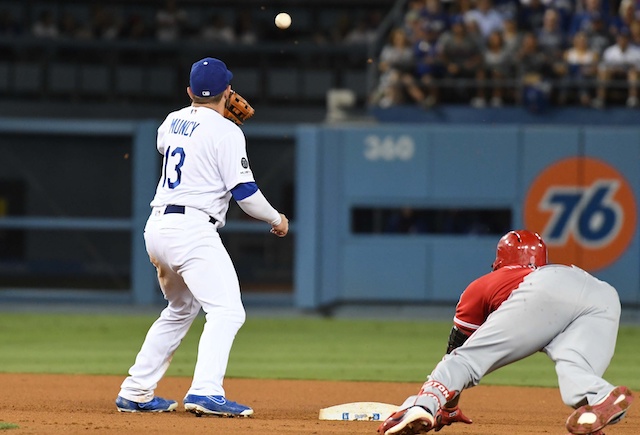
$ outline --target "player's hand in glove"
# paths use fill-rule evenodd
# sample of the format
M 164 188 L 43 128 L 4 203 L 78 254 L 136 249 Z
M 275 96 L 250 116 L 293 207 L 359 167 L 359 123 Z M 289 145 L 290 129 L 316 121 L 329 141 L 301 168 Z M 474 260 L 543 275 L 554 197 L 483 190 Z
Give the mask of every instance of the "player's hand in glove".
M 224 117 L 234 122 L 235 124 L 240 125 L 245 121 L 254 115 L 255 111 L 251 105 L 247 101 L 247 100 L 233 90 L 231 90 L 231 93 L 227 101 L 224 112 Z
M 461 422 L 467 424 L 471 424 L 472 420 L 465 416 L 457 405 L 456 407 L 452 408 L 442 408 L 437 411 L 436 416 L 436 423 L 434 427 L 436 432 L 441 430 L 445 426 L 451 425 L 452 423 Z

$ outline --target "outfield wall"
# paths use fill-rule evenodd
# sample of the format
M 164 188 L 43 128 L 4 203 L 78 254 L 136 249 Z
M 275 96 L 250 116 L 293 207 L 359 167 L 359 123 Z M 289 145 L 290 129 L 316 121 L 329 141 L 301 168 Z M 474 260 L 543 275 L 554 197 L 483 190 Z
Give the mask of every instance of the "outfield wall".
M 517 126 L 485 126 L 473 125 L 431 126 L 391 124 L 383 126 L 339 127 L 303 126 L 298 129 L 296 175 L 297 228 L 295 277 L 296 305 L 302 308 L 330 307 L 341 303 L 406 303 L 455 302 L 466 285 L 473 279 L 489 270 L 498 237 L 494 234 L 454 234 L 432 233 L 392 234 L 381 232 L 361 233 L 354 231 L 354 209 L 414 207 L 432 209 L 497 208 L 511 210 L 511 227 L 525 227 L 541 232 L 549 245 L 551 261 L 576 263 L 616 286 L 624 303 L 633 304 L 640 302 L 640 257 L 637 226 L 637 203 L 640 190 L 640 129 L 619 127 Z
M 624 127 L 515 124 L 508 125 L 466 124 L 393 124 L 339 125 L 252 124 L 245 127 L 256 178 L 274 204 L 291 218 L 291 236 L 283 240 L 271 237 L 265 224 L 248 219 L 238 210 L 231 210 L 228 224 L 222 231 L 244 285 L 252 278 L 259 284 L 272 284 L 294 290 L 277 293 L 276 301 L 309 310 L 349 303 L 398 304 L 454 303 L 468 282 L 489 270 L 500 231 L 446 229 L 453 213 L 481 210 L 509 217 L 505 228 L 526 227 L 542 232 L 549 246 L 551 261 L 574 262 L 615 285 L 627 306 L 640 304 L 640 257 L 637 227 L 637 206 L 640 187 L 640 129 Z M 144 250 L 142 231 L 157 180 L 160 158 L 155 149 L 155 131 L 159 121 L 0 119 L 0 145 L 6 164 L 0 179 L 0 300 L 37 301 L 54 297 L 69 302 L 90 301 L 144 304 L 162 302 L 155 275 Z M 390 232 L 381 221 L 388 209 L 428 209 L 440 227 Z M 251 286 L 244 286 L 246 300 L 251 296 Z

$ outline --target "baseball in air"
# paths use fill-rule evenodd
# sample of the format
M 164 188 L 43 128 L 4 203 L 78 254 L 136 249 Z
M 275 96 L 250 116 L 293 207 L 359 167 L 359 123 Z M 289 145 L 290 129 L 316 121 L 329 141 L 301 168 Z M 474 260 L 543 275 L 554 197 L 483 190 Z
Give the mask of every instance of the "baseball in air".
M 286 29 L 290 27 L 292 21 L 291 17 L 288 13 L 284 12 L 283 12 L 276 14 L 275 20 L 275 24 L 278 28 L 282 29 Z

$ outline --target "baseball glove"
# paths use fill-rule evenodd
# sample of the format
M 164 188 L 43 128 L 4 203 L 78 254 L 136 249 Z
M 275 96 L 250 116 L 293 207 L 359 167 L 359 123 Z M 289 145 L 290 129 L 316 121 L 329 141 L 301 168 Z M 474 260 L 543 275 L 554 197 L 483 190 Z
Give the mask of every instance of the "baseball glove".
M 436 420 L 435 431 L 437 432 L 441 430 L 444 426 L 448 426 L 454 423 L 461 422 L 467 424 L 471 424 L 472 420 L 465 416 L 457 406 L 453 408 L 442 408 L 437 411 L 436 416 Z
M 245 121 L 254 115 L 255 111 L 251 105 L 247 101 L 247 100 L 231 89 L 231 93 L 224 110 L 224 116 L 234 122 L 235 124 L 240 125 Z

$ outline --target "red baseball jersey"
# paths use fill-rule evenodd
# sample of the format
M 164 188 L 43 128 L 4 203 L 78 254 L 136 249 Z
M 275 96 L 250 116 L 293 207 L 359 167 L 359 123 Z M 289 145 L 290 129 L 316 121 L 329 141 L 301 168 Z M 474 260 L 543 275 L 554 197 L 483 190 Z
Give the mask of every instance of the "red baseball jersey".
M 520 284 L 527 275 L 535 270 L 529 267 L 517 266 L 506 266 L 480 277 L 469 284 L 462 294 L 456 308 L 454 323 L 464 334 L 470 335 L 484 323 L 489 315 L 496 310 L 511 294 Z

